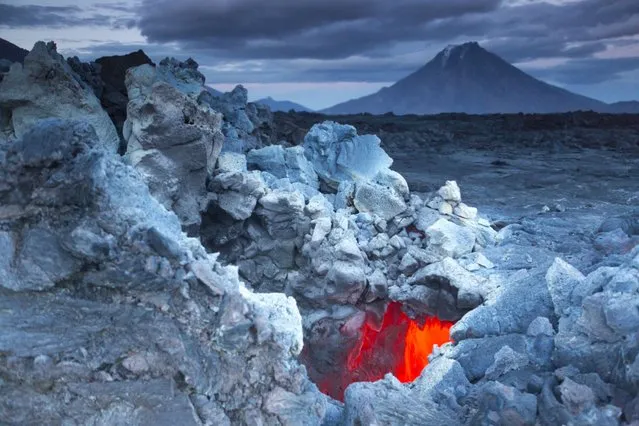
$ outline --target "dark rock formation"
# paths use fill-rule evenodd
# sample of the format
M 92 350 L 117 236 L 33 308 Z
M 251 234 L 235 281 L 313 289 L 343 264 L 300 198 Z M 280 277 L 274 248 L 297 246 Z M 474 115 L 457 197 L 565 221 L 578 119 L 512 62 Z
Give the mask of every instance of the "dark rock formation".
M 10 63 L 17 62 L 22 63 L 29 51 L 18 46 L 4 39 L 0 38 L 0 58 L 9 61 Z
M 134 67 L 145 64 L 153 64 L 152 60 L 141 50 L 124 55 L 118 55 L 99 58 L 94 62 L 100 66 L 99 75 L 102 81 L 103 89 L 100 98 L 101 104 L 115 125 L 122 142 L 119 149 L 119 153 L 123 154 L 126 149 L 122 135 L 123 124 L 126 119 L 126 113 L 128 98 L 125 82 L 125 75 L 127 70 Z

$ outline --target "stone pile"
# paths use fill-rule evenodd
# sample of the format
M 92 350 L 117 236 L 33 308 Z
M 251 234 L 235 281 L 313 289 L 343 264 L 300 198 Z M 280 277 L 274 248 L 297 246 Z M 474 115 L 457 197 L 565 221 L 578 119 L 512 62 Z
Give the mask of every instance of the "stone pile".
M 374 135 L 358 135 L 354 127 L 327 121 L 313 126 L 299 146 L 266 145 L 259 137 L 259 112 L 248 105 L 243 87 L 217 98 L 205 89 L 195 61 L 164 60 L 156 67 L 145 65 L 127 70 L 126 156 L 117 156 L 117 134 L 91 89 L 50 46 L 38 43 L 23 67 L 15 64 L 0 85 L 0 115 L 4 132 L 0 136 L 0 418 L 11 424 L 226 424 L 303 425 L 424 424 L 610 425 L 639 423 L 639 248 L 616 245 L 617 266 L 601 266 L 586 276 L 567 263 L 524 245 L 512 224 L 497 233 L 476 209 L 463 204 L 458 184 L 451 180 L 434 193 L 423 197 L 411 192 Z M 365 321 L 380 319 L 389 302 L 400 302 L 409 317 L 433 316 L 452 322 L 451 343 L 435 349 L 429 365 L 413 383 L 401 384 L 391 375 L 377 382 L 352 384 L 346 391 L 344 405 L 321 394 L 313 383 L 340 373 Z M 615 233 L 615 225 L 605 224 L 601 231 Z M 49 79 L 57 84 L 46 98 Z
M 34 122 L 18 139 L 0 144 L 0 363 L 0 418 L 10 424 L 168 424 L 200 425 L 320 423 L 326 409 L 326 400 L 309 380 L 295 358 L 302 348 L 302 324 L 294 299 L 278 294 L 254 294 L 242 286 L 235 267 L 223 266 L 194 239 L 186 237 L 177 216 L 153 197 L 140 174 L 104 146 L 88 122 L 47 119 Z
M 354 324 L 371 312 L 380 318 L 388 302 L 399 301 L 412 316 L 436 315 L 445 320 L 455 321 L 487 299 L 493 285 L 487 278 L 473 275 L 472 271 L 493 266 L 479 253 L 485 246 L 494 244 L 497 234 L 486 220 L 478 217 L 476 210 L 461 203 L 461 194 L 455 182 L 449 182 L 427 201 L 411 193 L 403 177 L 389 168 L 392 161 L 380 147 L 379 139 L 371 135 L 359 136 L 353 127 L 326 121 L 314 127 L 300 146 L 286 148 L 277 145 L 249 151 L 246 155 L 222 152 L 208 188 L 214 195 L 203 220 L 201 238 L 208 248 L 221 252 L 223 261 L 238 265 L 240 276 L 256 290 L 283 292 L 296 298 L 303 314 L 306 340 L 305 362 L 314 381 L 347 367 L 340 361 L 356 341 L 351 334 L 339 332 L 347 324 Z M 313 340 L 318 328 L 334 329 L 331 343 Z
M 491 309 L 487 304 L 471 312 L 450 329 L 455 343 L 446 345 L 430 358 L 430 364 L 413 384 L 403 385 L 390 375 L 377 383 L 357 383 L 347 389 L 345 397 L 345 424 L 408 424 L 599 425 L 638 424 L 639 417 L 639 247 L 625 255 L 626 261 L 618 267 L 601 267 L 587 276 L 558 258 L 541 278 L 540 294 L 526 295 L 526 287 L 530 288 L 530 277 L 523 274 L 489 302 L 501 308 L 492 312 L 491 323 L 476 321 L 475 311 Z M 519 326 L 508 314 L 527 317 Z M 406 400 L 419 402 L 418 407 L 398 403 Z

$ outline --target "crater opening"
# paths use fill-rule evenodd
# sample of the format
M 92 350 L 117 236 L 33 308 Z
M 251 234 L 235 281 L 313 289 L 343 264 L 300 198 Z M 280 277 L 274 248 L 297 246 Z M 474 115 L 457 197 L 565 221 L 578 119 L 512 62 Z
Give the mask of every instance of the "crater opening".
M 391 373 L 403 383 L 411 382 L 417 378 L 428 363 L 428 357 L 432 352 L 434 344 L 440 346 L 451 341 L 450 330 L 452 322 L 442 321 L 435 317 L 424 317 L 421 321 L 410 318 L 402 309 L 401 303 L 391 302 L 386 309 L 380 322 L 368 314 L 354 334 L 354 338 L 347 342 L 342 349 L 345 355 L 338 357 L 344 365 L 325 374 L 319 373 L 317 368 L 310 368 L 309 373 L 321 391 L 335 399 L 343 401 L 345 389 L 353 382 L 372 382 L 382 379 L 387 373 Z M 349 334 L 348 325 L 344 325 L 339 332 Z M 326 342 L 330 344 L 330 338 Z

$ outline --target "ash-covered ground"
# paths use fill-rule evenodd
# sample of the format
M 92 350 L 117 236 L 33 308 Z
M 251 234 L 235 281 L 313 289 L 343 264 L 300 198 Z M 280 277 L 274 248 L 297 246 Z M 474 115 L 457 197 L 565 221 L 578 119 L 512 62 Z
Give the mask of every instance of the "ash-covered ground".
M 428 117 L 322 117 L 313 115 L 277 114 L 250 102 L 242 86 L 220 96 L 207 90 L 196 62 L 167 59 L 154 66 L 142 57 L 117 59 L 106 68 L 59 56 L 53 43 L 38 42 L 22 64 L 13 64 L 0 85 L 0 424 L 119 425 L 636 425 L 639 421 L 639 248 L 637 152 L 637 117 L 581 113 L 552 116 Z M 402 358 L 403 336 L 393 334 L 365 366 L 351 363 L 369 346 L 363 335 L 383 328 L 388 305 L 406 323 L 450 323 L 450 342 L 432 348 L 427 367 L 412 382 L 402 383 L 384 369 Z

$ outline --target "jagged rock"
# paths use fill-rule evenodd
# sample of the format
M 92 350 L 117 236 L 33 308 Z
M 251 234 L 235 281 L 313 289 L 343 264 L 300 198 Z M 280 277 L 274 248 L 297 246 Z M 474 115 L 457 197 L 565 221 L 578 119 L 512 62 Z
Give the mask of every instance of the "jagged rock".
M 493 275 L 489 281 L 484 284 L 487 298 L 490 302 L 482 305 L 468 313 L 451 328 L 451 336 L 456 342 L 468 338 L 484 336 L 493 336 L 508 333 L 526 333 L 530 325 L 538 316 L 553 317 L 553 305 L 544 278 L 544 270 L 535 269 L 531 271 L 521 270 L 507 275 L 503 278 Z M 496 316 L 504 320 L 499 322 L 495 321 Z
M 305 137 L 303 146 L 307 157 L 313 165 L 320 178 L 329 186 L 336 189 L 340 182 L 350 180 L 371 180 L 381 171 L 389 168 L 393 161 L 380 146 L 380 140 L 376 136 L 370 135 L 358 136 L 355 127 L 328 121 L 314 126 Z
M 447 405 L 452 409 L 456 410 L 460 408 L 459 401 L 468 394 L 471 385 L 466 376 L 462 367 L 457 361 L 443 357 L 439 357 L 430 362 L 428 368 L 425 368 L 420 375 L 414 382 L 414 389 L 422 394 L 431 398 L 434 402 Z
M 457 321 L 467 312 L 483 302 L 487 289 L 483 288 L 481 281 L 463 268 L 453 258 L 446 258 L 441 261 L 422 268 L 407 280 L 406 284 L 400 287 L 395 286 L 390 288 L 390 298 L 403 303 L 408 308 L 414 312 L 430 316 L 436 316 L 440 319 L 448 321 Z
M 53 43 L 37 42 L 22 64 L 14 63 L 0 84 L 0 109 L 11 111 L 10 120 L 6 123 L 0 122 L 3 126 L 2 132 L 13 134 L 18 138 L 23 136 L 37 120 L 45 118 L 54 118 L 77 119 L 85 121 L 92 125 L 98 137 L 97 146 L 103 147 L 114 152 L 118 149 L 119 141 L 115 127 L 91 89 L 74 73 L 62 56 L 58 54 Z
M 128 115 L 124 127 L 124 136 L 127 142 L 127 157 L 129 162 L 141 172 L 155 197 L 168 209 L 174 210 L 183 223 L 184 228 L 196 233 L 201 221 L 200 213 L 203 208 L 201 200 L 206 196 L 206 180 L 209 173 L 213 171 L 223 143 L 223 137 L 220 131 L 221 116 L 205 106 L 199 105 L 192 99 L 164 81 L 162 75 L 149 64 L 127 70 L 126 82 L 130 99 L 127 110 Z
M 448 256 L 456 258 L 469 253 L 473 250 L 475 243 L 475 236 L 473 232 L 463 227 L 457 225 L 442 218 L 427 228 L 426 233 L 430 240 L 430 245 L 436 247 L 444 256 Z
M 94 62 L 87 63 L 81 62 L 79 58 L 76 55 L 75 57 L 67 58 L 67 63 L 76 75 L 77 75 L 90 87 L 97 98 L 100 99 L 103 94 L 105 86 L 100 76 L 101 68 L 99 64 Z
M 101 104 L 113 122 L 116 128 L 121 141 L 119 151 L 123 155 L 126 151 L 126 143 L 123 136 L 123 127 L 127 115 L 128 94 L 125 83 L 126 71 L 131 68 L 146 64 L 154 65 L 150 58 L 141 50 L 124 55 L 117 55 L 98 58 L 95 62 L 99 67 L 99 76 L 102 83 L 102 89 L 100 99 Z
M 494 356 L 494 363 L 487 369 L 485 374 L 487 379 L 494 380 L 505 374 L 515 370 L 519 370 L 527 366 L 529 362 L 528 357 L 524 354 L 516 352 L 508 346 L 503 346 Z
M 400 194 L 389 188 L 372 182 L 357 182 L 354 196 L 353 203 L 359 212 L 366 212 L 374 214 L 385 220 L 393 218 L 406 210 L 407 206 Z
M 478 252 L 474 252 L 463 256 L 457 260 L 464 267 L 469 271 L 472 272 L 482 269 L 480 268 L 492 269 L 495 267 L 494 263 L 489 260 L 483 253 Z
M 266 192 L 265 184 L 260 174 L 257 172 L 230 171 L 217 174 L 213 179 L 209 185 L 209 189 L 218 194 L 216 204 L 222 209 L 228 213 L 236 220 L 244 220 L 249 218 L 255 209 L 257 202 Z
M 461 203 L 455 207 L 453 211 L 454 214 L 462 218 L 472 220 L 476 218 L 478 213 L 477 208 L 469 206 L 463 203 Z
M 373 178 L 374 182 L 381 186 L 385 186 L 391 189 L 395 192 L 403 197 L 405 201 L 409 201 L 410 193 L 408 184 L 402 175 L 395 171 L 388 169 L 383 169 Z
M 546 280 L 555 309 L 556 315 L 562 315 L 565 309 L 572 305 L 571 300 L 572 292 L 585 278 L 583 274 L 560 258 L 556 258 L 554 262 L 548 270 L 546 276 Z
M 216 171 L 219 173 L 232 172 L 245 172 L 248 170 L 247 165 L 247 160 L 245 155 L 236 153 L 227 152 L 223 152 L 218 156 L 217 169 Z
M 537 406 L 537 400 L 535 396 L 531 394 L 521 392 L 514 388 L 493 381 L 483 385 L 478 393 L 479 406 L 476 414 L 471 421 L 472 424 L 490 425 L 524 425 L 531 426 L 535 425 Z
M 362 382 L 353 384 L 347 388 L 345 395 L 345 410 L 342 424 L 352 426 L 358 425 L 389 424 L 398 424 L 414 426 L 430 424 L 435 425 L 450 426 L 462 423 L 460 416 L 453 410 L 442 404 L 437 404 L 430 399 L 428 394 L 401 384 L 395 377 L 388 375 L 383 380 L 373 383 Z
M 533 337 L 541 335 L 552 336 L 554 335 L 554 331 L 553 327 L 548 318 L 544 317 L 536 317 L 530 324 L 527 330 L 527 335 Z
M 437 210 L 428 207 L 424 207 L 417 211 L 417 217 L 415 223 L 415 227 L 420 231 L 425 232 L 432 225 L 440 219 L 440 215 Z
M 443 200 L 452 204 L 456 205 L 461 202 L 461 193 L 459 187 L 455 181 L 446 181 L 445 185 L 438 190 L 438 194 Z
M 246 89 L 242 85 L 238 85 L 230 92 L 217 95 L 205 90 L 198 96 L 198 102 L 209 106 L 222 114 L 224 119 L 223 132 L 225 136 L 224 151 L 244 153 L 256 148 L 260 148 L 275 142 L 272 113 L 269 108 L 262 104 L 249 103 Z
M 308 380 L 295 358 L 302 346 L 301 318 L 293 300 L 282 295 L 255 295 L 241 286 L 235 267 L 224 267 L 195 240 L 182 233 L 180 221 L 153 197 L 137 172 L 112 153 L 96 147 L 98 137 L 83 123 L 47 120 L 37 123 L 30 137 L 0 148 L 0 205 L 13 207 L 11 216 L 0 215 L 0 227 L 27 243 L 8 250 L 30 265 L 29 273 L 39 272 L 42 279 L 21 280 L 10 291 L 0 287 L 0 351 L 7 355 L 0 359 L 3 375 L 0 402 L 4 422 L 27 424 L 88 423 L 181 424 L 285 424 L 298 415 L 310 424 L 320 424 L 327 401 Z M 35 149 L 42 141 L 32 136 L 49 131 L 60 136 L 58 149 Z M 20 262 L 6 262 L 3 255 L 0 262 L 0 277 L 12 276 Z M 7 232 L 2 232 L 0 250 L 6 250 Z M 76 265 L 69 270 L 68 258 Z
M 196 97 L 200 95 L 204 89 L 205 77 L 198 69 L 199 65 L 196 61 L 190 58 L 183 62 L 171 57 L 167 57 L 159 62 L 157 69 L 163 80 L 183 93 L 190 96 Z
M 272 145 L 259 149 L 255 149 L 248 152 L 247 157 L 247 164 L 250 169 L 257 169 L 269 173 L 278 178 L 288 178 L 290 182 L 306 185 L 314 189 L 319 189 L 319 184 L 318 177 L 309 161 L 307 160 L 301 147 L 284 148 L 279 145 Z

